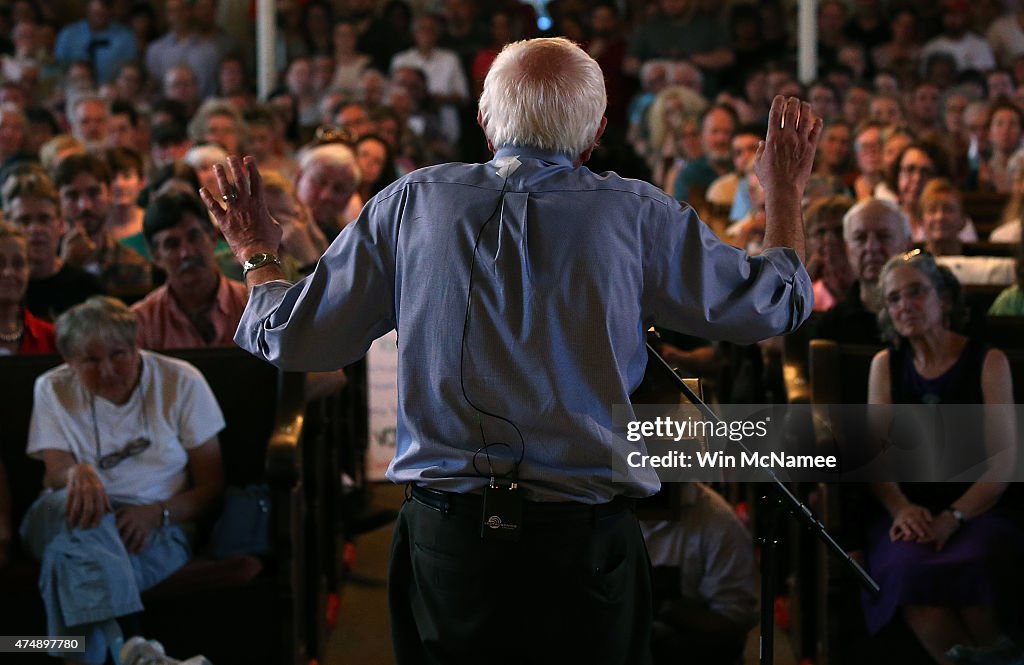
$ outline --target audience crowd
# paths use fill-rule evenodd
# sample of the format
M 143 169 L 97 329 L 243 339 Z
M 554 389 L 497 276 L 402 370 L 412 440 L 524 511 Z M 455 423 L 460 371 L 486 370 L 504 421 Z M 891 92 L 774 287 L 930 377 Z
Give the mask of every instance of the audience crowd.
M 98 293 L 118 297 L 132 307 L 138 322 L 137 344 L 146 349 L 229 344 L 246 300 L 240 269 L 196 195 L 202 185 L 219 194 L 212 168 L 231 154 L 253 154 L 262 172 L 273 214 L 284 228 L 282 264 L 295 279 L 310 271 L 330 241 L 358 216 L 364 202 L 406 172 L 442 161 L 486 161 L 490 152 L 476 124 L 476 101 L 488 68 L 504 43 L 537 36 L 565 36 L 580 43 L 600 64 L 606 76 L 608 128 L 588 167 L 650 181 L 697 210 L 723 240 L 756 254 L 764 234 L 763 194 L 751 167 L 774 95 L 805 98 L 826 121 L 805 206 L 809 271 L 815 281 L 816 311 L 811 336 L 882 346 L 877 319 L 887 306 L 881 278 L 883 265 L 915 246 L 927 251 L 959 281 L 974 311 L 967 324 L 976 335 L 990 315 L 1024 315 L 1019 248 L 1024 201 L 1024 3 L 956 0 L 823 0 L 817 4 L 817 78 L 802 82 L 796 75 L 796 3 L 786 0 L 624 0 L 612 1 L 548 0 L 538 21 L 537 4 L 513 0 L 311 0 L 277 3 L 276 86 L 264 100 L 256 96 L 254 15 L 249 0 L 82 1 L 12 0 L 0 6 L 0 306 L 0 355 L 54 351 L 52 322 L 64 311 Z M 740 350 L 664 332 L 662 348 L 667 360 L 704 376 L 717 399 L 758 403 L 783 400 L 778 340 Z M 13 530 L 0 513 L 0 566 Z

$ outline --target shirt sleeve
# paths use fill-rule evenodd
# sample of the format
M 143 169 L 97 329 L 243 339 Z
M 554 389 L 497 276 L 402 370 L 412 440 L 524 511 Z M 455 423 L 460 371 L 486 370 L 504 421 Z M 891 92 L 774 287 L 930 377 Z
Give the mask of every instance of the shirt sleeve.
M 65 67 L 69 65 L 72 58 L 70 53 L 71 45 L 71 34 L 72 26 L 68 26 L 58 34 L 54 48 L 54 56 L 56 60 L 60 65 Z
M 65 430 L 66 416 L 68 405 L 60 403 L 55 390 L 53 372 L 47 372 L 37 378 L 34 385 L 33 405 L 28 436 L 27 455 L 35 459 L 41 459 L 41 452 L 45 450 L 60 450 L 74 453 L 73 447 L 68 443 L 68 434 Z
M 357 220 L 343 230 L 325 253 L 311 274 L 294 285 L 284 281 L 274 281 L 256 286 L 252 291 L 236 332 L 235 342 L 241 347 L 287 371 L 329 371 L 342 368 L 365 354 L 373 340 L 396 327 L 394 249 L 397 242 L 397 230 L 375 220 L 400 220 L 401 196 L 393 193 L 391 197 L 378 197 L 367 203 Z
M 136 60 L 138 53 L 138 49 L 136 40 L 133 34 L 128 30 L 118 31 L 117 42 L 118 40 L 118 56 L 121 61 L 132 61 Z
M 704 222 L 687 206 L 661 218 L 655 223 L 655 231 L 648 239 L 644 308 L 646 325 L 656 325 L 703 338 L 747 344 L 796 330 L 813 310 L 813 284 L 803 265 L 793 250 L 786 248 L 770 248 L 755 256 L 722 242 Z

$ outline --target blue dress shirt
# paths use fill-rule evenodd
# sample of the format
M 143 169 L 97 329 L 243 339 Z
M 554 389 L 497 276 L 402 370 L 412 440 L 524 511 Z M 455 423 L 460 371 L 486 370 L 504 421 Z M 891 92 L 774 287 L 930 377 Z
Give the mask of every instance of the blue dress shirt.
M 118 23 L 111 23 L 105 30 L 93 32 L 85 19 L 62 28 L 57 38 L 54 49 L 55 60 L 65 69 L 75 61 L 84 61 L 92 63 L 95 69 L 98 84 L 108 83 L 114 80 L 120 66 L 127 62 L 136 60 L 137 54 L 137 45 L 134 35 L 130 29 Z
M 793 250 L 773 248 L 754 258 L 720 241 L 693 211 L 647 183 L 573 167 L 570 157 L 523 148 L 503 148 L 486 164 L 449 164 L 421 169 L 397 181 L 368 202 L 357 220 L 340 232 L 311 275 L 295 285 L 277 280 L 254 288 L 235 338 L 239 345 L 286 369 L 305 371 L 337 369 L 361 357 L 375 338 L 396 327 L 399 338 L 399 413 L 396 456 L 387 473 L 390 480 L 458 492 L 478 491 L 488 481 L 476 471 L 489 472 L 486 450 L 499 473 L 522 454 L 519 480 L 529 499 L 603 503 L 618 495 L 647 496 L 660 486 L 652 472 L 623 482 L 612 482 L 612 458 L 624 449 L 612 426 L 612 405 L 627 405 L 646 368 L 645 328 L 653 324 L 704 338 L 749 343 L 796 329 L 813 306 L 812 283 Z

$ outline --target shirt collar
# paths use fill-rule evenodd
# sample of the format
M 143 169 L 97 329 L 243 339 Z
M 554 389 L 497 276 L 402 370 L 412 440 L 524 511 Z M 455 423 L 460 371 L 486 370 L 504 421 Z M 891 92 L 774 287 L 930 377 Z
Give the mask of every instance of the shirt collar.
M 543 161 L 555 165 L 573 167 L 573 160 L 566 154 L 549 151 L 528 147 L 507 146 L 497 149 L 494 155 L 495 160 L 504 157 L 517 157 L 521 160 L 528 159 L 533 159 Z

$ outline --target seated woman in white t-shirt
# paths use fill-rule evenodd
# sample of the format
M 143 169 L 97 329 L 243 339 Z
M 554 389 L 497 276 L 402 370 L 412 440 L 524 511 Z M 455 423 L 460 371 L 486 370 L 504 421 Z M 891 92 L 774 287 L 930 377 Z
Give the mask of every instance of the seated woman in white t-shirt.
M 115 617 L 143 610 L 139 593 L 163 580 L 191 558 L 190 542 L 183 527 L 213 505 L 223 489 L 223 472 L 218 436 L 225 423 L 213 393 L 199 371 L 185 362 L 137 349 L 135 315 L 119 300 L 97 296 L 65 312 L 57 321 L 57 346 L 66 362 L 40 376 L 36 382 L 27 453 L 45 462 L 44 491 L 27 513 L 20 530 L 24 544 L 42 563 L 40 581 L 50 637 L 85 635 L 85 654 L 50 653 L 65 658 L 66 663 L 101 663 L 120 648 L 121 637 Z

